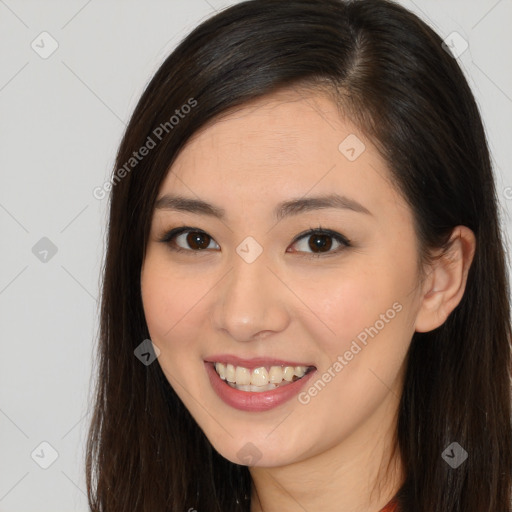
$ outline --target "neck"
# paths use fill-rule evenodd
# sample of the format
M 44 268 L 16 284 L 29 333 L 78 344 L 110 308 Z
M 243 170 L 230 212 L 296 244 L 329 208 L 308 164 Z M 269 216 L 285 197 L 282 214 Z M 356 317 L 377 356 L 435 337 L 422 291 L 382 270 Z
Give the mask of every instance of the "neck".
M 325 512 L 379 512 L 394 496 L 404 481 L 403 466 L 395 444 L 397 399 L 391 392 L 387 399 L 369 419 L 347 438 L 331 449 L 285 466 L 273 467 L 251 467 L 250 471 L 253 482 L 251 500 L 251 512 L 280 512 L 284 510 L 321 510 Z M 389 415 L 390 407 L 395 408 L 395 414 Z

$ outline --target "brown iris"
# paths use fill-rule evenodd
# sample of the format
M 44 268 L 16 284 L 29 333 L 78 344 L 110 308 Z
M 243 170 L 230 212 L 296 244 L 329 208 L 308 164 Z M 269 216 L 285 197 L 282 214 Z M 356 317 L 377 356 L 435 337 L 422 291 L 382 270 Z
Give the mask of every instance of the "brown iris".
M 190 247 L 195 250 L 200 250 L 205 249 L 209 246 L 211 238 L 204 233 L 196 232 L 189 232 L 186 238 L 186 240 Z
M 313 251 L 316 249 L 326 249 L 327 251 L 331 248 L 332 244 L 332 238 L 330 235 L 322 234 L 318 234 L 309 236 L 309 241 L 308 245 Z

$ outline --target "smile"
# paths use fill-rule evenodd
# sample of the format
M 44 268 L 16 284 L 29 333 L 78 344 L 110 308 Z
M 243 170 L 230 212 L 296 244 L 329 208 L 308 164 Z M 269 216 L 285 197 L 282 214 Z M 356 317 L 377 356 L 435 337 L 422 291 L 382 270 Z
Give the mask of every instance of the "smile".
M 205 369 L 212 388 L 221 400 L 232 408 L 248 412 L 261 412 L 269 410 L 284 404 L 289 401 L 301 391 L 314 376 L 317 371 L 315 366 L 280 360 L 259 358 L 251 359 L 243 359 L 228 355 L 217 355 L 204 361 Z
M 220 378 L 225 381 L 231 387 L 241 391 L 260 392 L 269 391 L 286 385 L 300 379 L 315 368 L 314 367 L 273 365 L 274 366 L 262 366 L 251 369 L 241 366 L 236 366 L 232 364 L 226 364 L 219 362 L 215 362 L 214 367 Z

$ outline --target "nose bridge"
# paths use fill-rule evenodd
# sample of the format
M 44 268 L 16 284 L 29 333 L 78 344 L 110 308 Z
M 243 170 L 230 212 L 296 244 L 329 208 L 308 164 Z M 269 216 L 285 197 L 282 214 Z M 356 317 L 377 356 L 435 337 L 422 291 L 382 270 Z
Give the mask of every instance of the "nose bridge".
M 268 268 L 269 263 L 267 255 L 261 246 L 257 246 L 254 239 L 246 239 L 237 248 L 230 261 L 231 270 L 222 282 L 213 317 L 216 328 L 226 330 L 235 339 L 239 341 L 247 341 L 255 337 L 263 331 L 280 331 L 286 327 L 288 320 L 288 316 L 282 299 L 279 281 Z

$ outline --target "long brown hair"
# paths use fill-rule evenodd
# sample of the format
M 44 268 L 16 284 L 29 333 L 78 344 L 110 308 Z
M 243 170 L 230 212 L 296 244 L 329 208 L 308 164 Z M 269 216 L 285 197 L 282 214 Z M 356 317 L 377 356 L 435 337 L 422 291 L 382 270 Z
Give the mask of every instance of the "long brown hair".
M 399 495 L 402 512 L 508 512 L 511 508 L 512 458 L 511 395 L 511 364 L 509 288 L 494 180 L 483 126 L 475 100 L 456 60 L 443 49 L 441 38 L 422 21 L 402 7 L 386 0 L 252 0 L 234 5 L 207 20 L 190 33 L 168 57 L 148 85 L 132 115 L 119 149 L 112 179 L 108 241 L 103 278 L 95 408 L 87 442 L 86 470 L 89 505 L 94 512 L 172 511 L 249 512 L 251 481 L 248 467 L 231 463 L 217 453 L 170 386 L 159 364 L 143 365 L 133 352 L 149 335 L 141 302 L 140 275 L 157 191 L 177 155 L 191 135 L 219 116 L 254 99 L 286 87 L 311 87 L 330 92 L 341 108 L 375 144 L 391 168 L 393 181 L 413 210 L 422 261 L 427 261 L 431 249 L 444 247 L 454 226 L 467 225 L 476 235 L 476 250 L 463 299 L 441 327 L 426 333 L 414 333 L 408 354 L 404 388 L 399 407 L 397 441 L 407 477 Z M 467 460 L 455 469 L 442 458 L 443 452 L 455 441 L 469 454 Z M 144 156 L 132 163 L 133 151 L 152 146 Z

